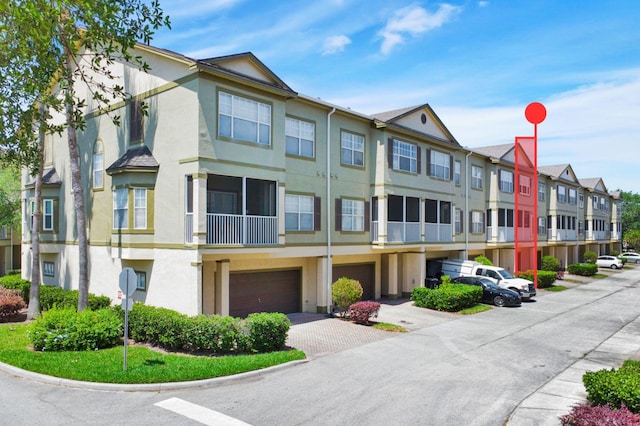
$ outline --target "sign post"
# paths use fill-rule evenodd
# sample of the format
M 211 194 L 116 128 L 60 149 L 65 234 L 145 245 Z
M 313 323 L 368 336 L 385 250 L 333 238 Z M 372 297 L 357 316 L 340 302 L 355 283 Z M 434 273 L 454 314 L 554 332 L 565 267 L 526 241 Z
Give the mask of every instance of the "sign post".
M 125 372 L 127 369 L 127 358 L 128 336 L 128 312 L 132 309 L 133 303 L 132 296 L 136 289 L 136 275 L 134 270 L 129 267 L 125 267 L 119 275 L 119 287 L 123 295 L 122 306 L 125 312 L 124 329 L 124 355 L 123 368 Z

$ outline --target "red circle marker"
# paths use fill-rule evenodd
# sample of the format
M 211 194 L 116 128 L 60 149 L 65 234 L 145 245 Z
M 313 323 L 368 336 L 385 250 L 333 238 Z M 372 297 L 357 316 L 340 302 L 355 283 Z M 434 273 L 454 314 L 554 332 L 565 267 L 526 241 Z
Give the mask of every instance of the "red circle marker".
M 546 117 L 546 109 L 543 104 L 537 102 L 533 102 L 528 105 L 525 110 L 525 116 L 528 121 L 533 124 L 538 124 L 542 122 Z

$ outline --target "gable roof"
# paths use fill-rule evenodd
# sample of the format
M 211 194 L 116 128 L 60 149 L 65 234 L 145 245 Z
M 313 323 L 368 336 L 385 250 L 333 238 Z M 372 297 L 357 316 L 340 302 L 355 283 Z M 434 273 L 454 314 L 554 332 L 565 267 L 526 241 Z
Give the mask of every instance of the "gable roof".
M 544 166 L 539 166 L 538 169 L 539 173 L 545 174 L 555 180 L 561 179 L 561 180 L 576 184 L 581 184 L 581 183 L 575 174 L 570 164 L 562 164 L 558 165 Z
M 597 177 L 595 178 L 589 178 L 579 179 L 579 183 L 586 188 L 591 192 L 596 192 L 594 191 L 602 192 L 608 194 L 608 192 L 602 178 Z
M 127 171 L 155 171 L 159 169 L 159 165 L 149 149 L 146 145 L 129 149 L 125 154 L 108 167 L 105 171 L 110 174 Z
M 61 179 L 57 173 L 56 168 L 52 166 L 43 169 L 42 184 L 44 186 L 60 186 L 62 182 Z M 35 186 L 35 177 L 30 182 L 26 183 L 25 187 L 30 188 Z
M 471 149 L 472 151 L 488 157 L 493 160 L 501 160 L 515 148 L 515 143 L 510 143 L 508 144 L 504 144 L 473 148 Z
M 198 60 L 196 62 L 196 67 L 202 71 L 209 72 L 216 74 L 221 74 L 227 77 L 253 83 L 273 89 L 287 96 L 297 96 L 297 93 L 273 72 L 251 52 L 242 53 Z

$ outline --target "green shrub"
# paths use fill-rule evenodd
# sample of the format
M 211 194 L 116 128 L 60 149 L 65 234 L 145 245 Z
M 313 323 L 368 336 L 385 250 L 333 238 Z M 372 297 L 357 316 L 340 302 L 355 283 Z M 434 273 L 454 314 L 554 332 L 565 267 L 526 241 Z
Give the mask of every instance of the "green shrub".
M 343 316 L 347 313 L 349 306 L 361 299 L 363 292 L 361 284 L 356 280 L 345 277 L 342 277 L 332 284 L 332 299 L 337 305 L 339 311 Z
M 596 274 L 598 269 L 597 265 L 593 263 L 577 263 L 569 265 L 567 270 L 571 274 L 585 276 L 592 276 Z
M 586 251 L 583 256 L 583 259 L 585 263 L 590 263 L 595 264 L 596 261 L 598 256 L 594 251 Z
M 20 290 L 6 289 L 0 286 L 0 320 L 12 317 L 19 313 L 20 310 L 26 307 L 26 305 L 20 295 Z
M 553 285 L 557 278 L 557 272 L 553 271 L 543 270 L 538 270 L 537 273 L 537 280 L 538 288 L 547 288 Z M 530 270 L 525 270 L 527 271 L 522 271 L 515 274 L 517 277 L 525 279 L 534 282 L 534 271 Z
M 279 350 L 284 346 L 291 323 L 289 319 L 283 313 L 254 313 L 247 316 L 245 322 L 248 332 L 248 336 L 251 350 L 257 352 L 267 352 Z
M 484 265 L 490 266 L 494 266 L 491 260 L 486 257 L 481 255 L 482 256 L 478 256 L 473 260 Z
M 66 290 L 62 288 L 43 285 L 40 288 L 40 307 L 41 311 L 46 311 L 55 308 L 61 309 L 64 308 L 77 308 L 78 300 L 78 290 Z M 111 304 L 111 299 L 106 296 L 99 296 L 89 293 L 87 308 L 95 311 L 109 307 Z
M 423 307 L 440 311 L 452 312 L 456 312 L 466 308 L 474 306 L 480 302 L 482 297 L 482 288 L 478 286 L 471 286 L 463 284 L 457 284 L 443 283 L 436 289 L 431 289 L 423 287 L 414 288 L 411 295 L 411 300 L 415 302 L 416 306 Z
M 640 413 L 640 361 L 626 360 L 620 369 L 602 370 L 594 372 L 588 372 L 583 375 L 583 381 L 587 394 L 587 399 L 597 405 L 609 405 L 616 408 L 620 408 L 624 404 L 630 411 L 637 414 Z
M 97 311 L 88 310 L 78 313 L 73 309 L 53 309 L 46 312 L 33 323 L 29 332 L 29 337 L 37 351 L 70 351 L 95 350 L 114 346 L 119 342 L 123 332 L 121 320 L 115 311 L 110 309 L 104 309 Z
M 133 339 L 140 342 L 147 342 L 160 345 L 164 348 L 174 350 L 188 347 L 185 338 L 188 334 L 187 333 L 188 326 L 187 322 L 188 316 L 173 310 L 149 306 L 139 303 L 135 303 L 129 315 L 129 336 Z
M 559 260 L 553 256 L 547 255 L 549 256 L 543 256 L 542 261 L 541 270 L 546 271 L 558 271 L 561 269 L 561 265 Z
M 349 307 L 348 316 L 349 318 L 357 323 L 362 324 L 369 324 L 371 319 L 377 317 L 380 307 L 380 303 L 372 301 L 361 301 L 353 304 Z
M 202 351 L 220 353 L 227 353 L 235 350 L 244 351 L 248 350 L 248 342 L 237 344 L 242 338 L 242 334 L 239 325 L 239 320 L 230 316 L 223 317 L 215 315 L 198 315 L 189 319 L 185 332 L 184 339 L 186 345 L 184 349 L 190 351 Z
M 620 252 L 617 250 L 612 250 L 610 254 L 610 255 L 618 257 L 616 256 L 619 256 Z
M 24 302 L 24 303 L 28 304 L 29 300 L 30 288 L 31 282 L 27 280 L 22 279 L 20 275 L 7 275 L 0 277 L 0 286 L 9 289 L 20 290 L 20 294 Z

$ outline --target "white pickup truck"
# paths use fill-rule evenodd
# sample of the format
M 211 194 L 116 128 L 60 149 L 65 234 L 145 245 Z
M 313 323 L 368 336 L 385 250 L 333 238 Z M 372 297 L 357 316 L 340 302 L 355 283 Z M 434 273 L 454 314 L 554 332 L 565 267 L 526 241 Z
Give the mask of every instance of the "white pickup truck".
M 449 275 L 452 279 L 461 276 L 482 276 L 490 279 L 496 283 L 499 287 L 516 291 L 519 293 L 523 300 L 529 300 L 536 295 L 536 291 L 534 283 L 522 278 L 517 278 L 501 267 L 484 265 L 478 262 L 467 260 L 452 260 L 441 260 L 441 275 Z

